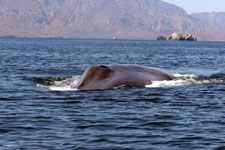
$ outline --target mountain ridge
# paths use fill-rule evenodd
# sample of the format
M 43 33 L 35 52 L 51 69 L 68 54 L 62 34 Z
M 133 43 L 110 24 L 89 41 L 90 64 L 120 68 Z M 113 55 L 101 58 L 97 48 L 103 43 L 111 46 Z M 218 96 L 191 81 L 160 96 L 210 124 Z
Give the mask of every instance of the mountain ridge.
M 225 23 L 219 21 L 221 17 L 222 19 L 225 13 L 220 14 L 219 17 L 216 13 L 213 17 L 209 17 L 212 15 L 189 14 L 181 8 L 175 5 L 159 0 L 28 0 L 0 0 L 0 36 L 32 37 L 52 37 L 75 38 L 111 38 L 116 37 L 126 39 L 155 39 L 157 35 L 163 35 L 168 36 L 174 32 L 189 33 L 195 34 L 201 40 L 225 40 L 224 33 L 220 30 L 225 28 Z M 218 24 L 220 25 L 219 27 L 215 26 Z M 218 18 L 215 20 L 211 18 Z M 215 35 L 215 31 L 218 35 Z M 214 24 L 211 20 L 215 22 Z

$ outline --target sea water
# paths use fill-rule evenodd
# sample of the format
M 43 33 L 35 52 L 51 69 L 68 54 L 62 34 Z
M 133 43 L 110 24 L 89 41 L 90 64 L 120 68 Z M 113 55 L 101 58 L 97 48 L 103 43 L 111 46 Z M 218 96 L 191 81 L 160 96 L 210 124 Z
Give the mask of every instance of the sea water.
M 89 40 L 67 39 L 0 39 L 0 150 L 23 149 L 97 149 L 121 149 L 125 150 L 152 149 L 168 150 L 187 149 L 210 149 L 221 150 L 225 148 L 225 42 L 186 42 L 119 40 Z M 134 64 L 162 68 L 173 74 L 177 78 L 171 81 L 155 81 L 144 88 L 119 89 L 100 91 L 80 91 L 75 88 L 84 71 L 91 65 L 111 65 L 113 64 Z

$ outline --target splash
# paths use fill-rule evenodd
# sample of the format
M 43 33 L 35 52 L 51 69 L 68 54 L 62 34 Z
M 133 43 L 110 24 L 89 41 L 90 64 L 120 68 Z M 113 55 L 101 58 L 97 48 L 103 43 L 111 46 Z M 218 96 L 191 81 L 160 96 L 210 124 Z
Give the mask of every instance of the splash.
M 168 81 L 153 81 L 152 84 L 144 86 L 147 88 L 158 88 L 171 87 L 184 86 L 191 85 L 210 84 L 214 84 L 221 83 L 225 82 L 224 75 L 217 74 L 209 77 L 196 75 L 194 74 L 181 74 L 177 73 L 173 75 L 176 77 L 174 80 Z M 78 90 L 76 87 L 81 77 L 82 76 L 74 76 L 70 78 L 55 78 L 57 77 L 51 78 L 42 78 L 40 81 L 42 82 L 37 84 L 37 87 L 44 88 L 46 88 L 52 91 L 76 91 Z
M 212 84 L 221 83 L 225 81 L 225 80 L 221 79 L 215 79 L 208 77 L 203 77 L 193 74 L 181 74 L 177 73 L 173 75 L 177 78 L 176 79 L 168 81 L 153 81 L 151 85 L 146 85 L 146 88 L 152 88 L 167 87 L 171 87 L 182 86 L 191 85 L 208 84 Z
M 72 78 L 68 78 L 60 81 L 54 81 L 54 78 L 52 82 L 48 83 L 48 85 L 38 84 L 37 83 L 37 87 L 43 88 L 47 88 L 52 91 L 75 91 L 77 90 L 76 86 L 78 83 L 81 77 L 79 76 L 73 76 Z

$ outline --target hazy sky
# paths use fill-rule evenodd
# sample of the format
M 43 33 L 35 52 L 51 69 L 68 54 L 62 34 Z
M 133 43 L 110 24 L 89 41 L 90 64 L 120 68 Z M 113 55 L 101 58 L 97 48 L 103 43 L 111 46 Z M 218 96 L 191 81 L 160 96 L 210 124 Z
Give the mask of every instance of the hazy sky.
M 171 3 L 181 7 L 189 13 L 202 12 L 210 12 L 214 11 L 218 12 L 222 11 L 225 12 L 225 0 L 163 0 L 163 1 Z

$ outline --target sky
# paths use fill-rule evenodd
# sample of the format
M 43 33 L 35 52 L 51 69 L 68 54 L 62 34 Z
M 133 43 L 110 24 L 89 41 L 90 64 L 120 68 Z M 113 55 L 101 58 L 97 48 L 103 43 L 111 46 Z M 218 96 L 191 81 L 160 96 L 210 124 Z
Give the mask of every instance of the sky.
M 174 4 L 181 7 L 186 11 L 189 13 L 206 12 L 213 12 L 211 11 L 220 12 L 225 12 L 225 0 L 163 0 L 163 1 Z

